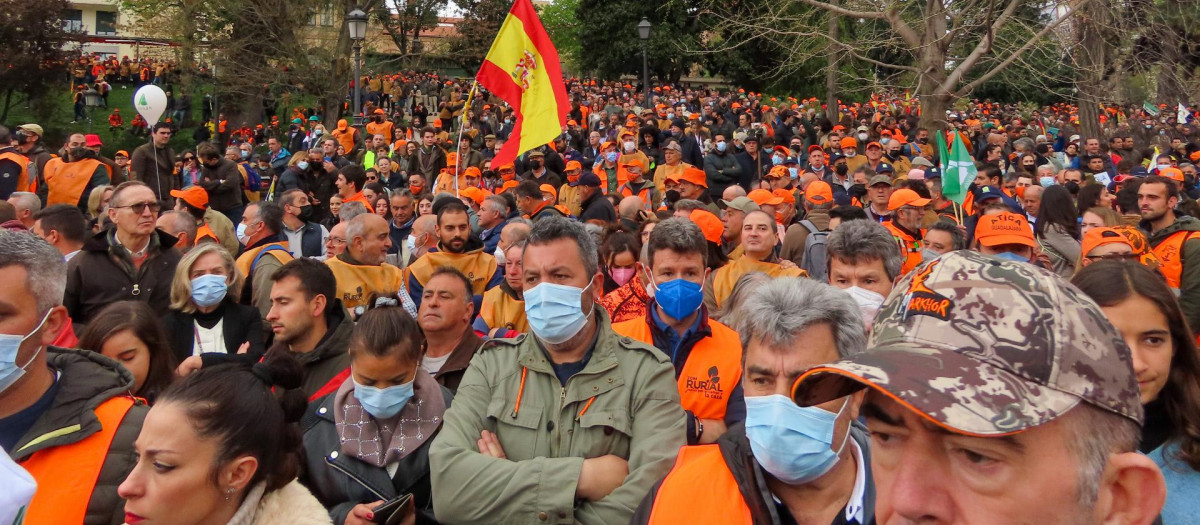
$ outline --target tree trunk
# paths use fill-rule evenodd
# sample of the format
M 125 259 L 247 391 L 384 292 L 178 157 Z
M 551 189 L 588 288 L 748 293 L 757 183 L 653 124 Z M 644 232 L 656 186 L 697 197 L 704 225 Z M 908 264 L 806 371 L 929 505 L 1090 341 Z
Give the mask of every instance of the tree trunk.
M 825 81 L 827 105 L 826 115 L 832 123 L 836 124 L 839 114 L 837 81 L 840 56 L 834 42 L 838 42 L 838 34 L 840 17 L 830 11 L 828 23 L 828 66 Z M 837 5 L 839 0 L 828 0 L 831 5 Z
M 1104 3 L 1093 1 L 1084 15 L 1079 17 L 1078 31 L 1082 49 L 1078 56 L 1081 78 L 1076 81 L 1080 124 L 1080 134 L 1085 138 L 1096 138 L 1104 142 L 1103 134 L 1099 118 L 1099 104 L 1105 97 L 1105 89 L 1103 83 L 1103 72 L 1107 64 L 1109 54 L 1109 47 L 1102 33 L 1108 8 Z
M 10 108 L 11 108 L 11 100 L 13 93 L 13 89 L 10 88 L 5 90 L 5 93 L 3 106 L 3 110 L 0 114 L 0 122 L 7 121 Z

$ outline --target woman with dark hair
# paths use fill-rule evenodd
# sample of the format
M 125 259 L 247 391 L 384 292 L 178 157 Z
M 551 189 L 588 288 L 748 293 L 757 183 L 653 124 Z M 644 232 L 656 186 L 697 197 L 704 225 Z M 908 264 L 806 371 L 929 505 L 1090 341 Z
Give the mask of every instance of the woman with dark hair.
M 1139 451 L 1154 459 L 1166 479 L 1167 499 L 1161 515 L 1164 524 L 1194 523 L 1200 504 L 1194 496 L 1200 492 L 1200 354 L 1174 294 L 1160 274 L 1135 261 L 1121 260 L 1103 260 L 1083 268 L 1071 282 L 1099 304 L 1107 317 L 1120 332 L 1131 350 L 1133 367 L 1136 374 L 1145 411 L 1145 421 Z
M 604 294 L 609 293 L 630 281 L 636 272 L 641 247 L 640 243 L 635 235 L 618 230 L 607 235 L 600 247 L 602 271 L 605 277 L 604 284 Z
M 144 301 L 119 301 L 104 307 L 87 326 L 81 335 L 78 348 L 97 352 L 118 362 L 134 376 L 134 386 L 133 395 L 146 399 L 152 405 L 157 398 L 173 381 L 176 361 L 169 346 L 164 328 L 157 315 Z
M 639 148 L 653 164 L 655 166 L 662 164 L 662 153 L 660 141 L 660 134 L 657 128 L 653 126 L 645 126 L 640 129 L 639 134 Z M 643 166 L 644 171 L 649 175 L 652 166 Z
M 321 525 L 330 523 L 328 515 L 313 495 L 295 480 L 301 468 L 301 432 L 295 423 L 304 412 L 304 396 L 298 391 L 303 373 L 299 364 L 286 352 L 277 352 L 258 363 L 233 363 L 197 370 L 168 388 L 147 415 L 135 445 L 138 455 L 137 463 L 117 491 L 125 501 L 125 521 L 131 524 L 169 523 L 175 525 L 225 524 L 252 525 Z
M 348 345 L 351 374 L 335 392 L 313 402 L 305 419 L 308 423 L 303 440 L 307 454 L 306 484 L 325 506 L 335 524 L 370 522 L 381 504 L 411 494 L 416 523 L 434 523 L 431 494 L 428 447 L 440 430 L 443 417 L 452 399 L 450 391 L 442 387 L 421 366 L 426 342 L 420 327 L 410 315 L 397 306 L 371 309 L 359 319 Z
M 1049 256 L 1053 271 L 1065 278 L 1069 278 L 1075 271 L 1075 264 L 1079 259 L 1081 246 L 1078 219 L 1079 215 L 1069 191 L 1062 186 L 1056 185 L 1044 190 L 1038 219 L 1035 224 L 1035 232 L 1040 248 Z
M 1109 192 L 1106 186 L 1098 184 L 1090 184 L 1081 187 L 1077 197 L 1077 210 L 1082 212 L 1096 207 L 1106 208 L 1111 210 L 1113 206 L 1113 202 L 1115 198 L 1113 194 Z
M 375 214 L 382 217 L 390 223 L 391 223 L 392 217 L 390 206 L 390 198 L 385 194 L 376 197 L 372 203 Z

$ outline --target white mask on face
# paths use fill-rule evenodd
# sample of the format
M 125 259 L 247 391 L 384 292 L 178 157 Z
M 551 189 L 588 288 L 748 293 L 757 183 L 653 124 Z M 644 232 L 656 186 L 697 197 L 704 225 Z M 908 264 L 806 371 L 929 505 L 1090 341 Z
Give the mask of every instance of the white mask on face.
M 497 247 L 493 254 L 496 260 L 498 265 L 502 267 L 506 264 L 506 256 L 504 251 L 501 247 L 497 246 Z
M 865 327 L 869 330 L 873 323 L 873 321 L 881 306 L 885 298 L 878 293 L 856 286 L 844 290 L 856 301 L 862 315 Z

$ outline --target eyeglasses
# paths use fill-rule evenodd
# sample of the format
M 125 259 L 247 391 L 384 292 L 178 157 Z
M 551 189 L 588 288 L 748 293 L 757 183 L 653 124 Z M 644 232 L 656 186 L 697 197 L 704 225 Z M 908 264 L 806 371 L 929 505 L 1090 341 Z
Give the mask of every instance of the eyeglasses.
M 333 237 L 328 237 L 326 242 L 328 243 L 339 244 L 344 244 L 347 242 L 345 239 Z
M 137 203 L 125 206 L 111 206 L 109 207 L 119 209 L 124 208 L 128 208 L 138 215 L 142 215 L 148 207 L 152 213 L 158 213 L 161 209 L 161 204 L 157 202 L 143 202 L 141 203 Z

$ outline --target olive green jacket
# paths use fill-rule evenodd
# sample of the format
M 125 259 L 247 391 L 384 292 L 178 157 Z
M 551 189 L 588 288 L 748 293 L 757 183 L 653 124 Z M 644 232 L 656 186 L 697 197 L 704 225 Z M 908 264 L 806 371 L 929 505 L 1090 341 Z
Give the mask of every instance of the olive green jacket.
M 443 429 L 431 446 L 430 457 L 435 514 L 442 523 L 628 523 L 643 496 L 670 470 L 680 447 L 685 444 L 685 422 L 671 362 L 659 350 L 614 333 L 604 309 L 596 308 L 599 333 L 592 356 L 583 370 L 570 378 L 564 389 L 532 336 L 493 340 L 476 353 L 460 384 L 453 404 L 446 413 Z M 621 486 L 599 502 L 577 501 L 574 494 L 584 460 L 610 454 L 627 459 L 630 472 Z M 483 429 L 496 433 L 508 459 L 498 459 L 478 453 L 477 442 Z M 527 370 L 519 410 L 517 404 L 523 369 Z

